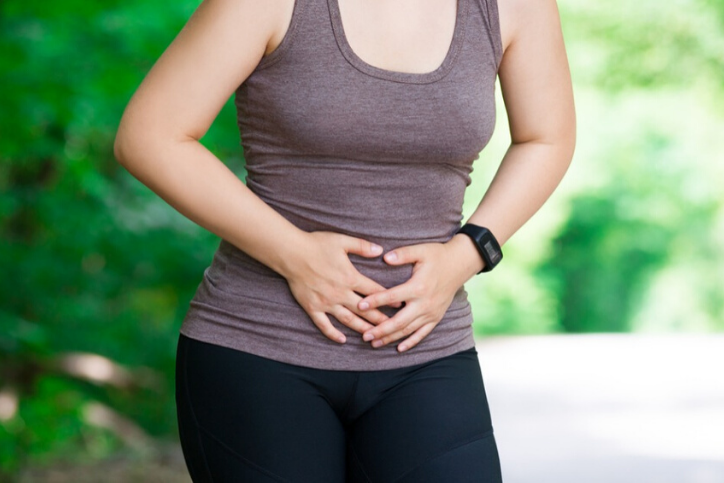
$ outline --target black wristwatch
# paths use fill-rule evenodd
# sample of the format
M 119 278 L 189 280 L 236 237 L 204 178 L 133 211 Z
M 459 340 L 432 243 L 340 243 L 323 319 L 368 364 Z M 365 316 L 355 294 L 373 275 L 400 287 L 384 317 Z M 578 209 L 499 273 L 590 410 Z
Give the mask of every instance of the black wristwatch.
M 491 271 L 503 258 L 502 251 L 498 242 L 491 232 L 487 228 L 468 223 L 460 228 L 456 233 L 462 233 L 470 237 L 474 242 L 477 249 L 486 264 L 479 273 Z

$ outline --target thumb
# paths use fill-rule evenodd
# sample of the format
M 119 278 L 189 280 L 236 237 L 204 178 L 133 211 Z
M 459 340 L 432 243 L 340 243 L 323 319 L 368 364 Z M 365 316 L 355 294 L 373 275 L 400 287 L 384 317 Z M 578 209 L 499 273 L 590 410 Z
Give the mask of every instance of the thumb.
M 382 254 L 383 248 L 380 246 L 363 239 L 344 235 L 343 238 L 343 247 L 346 253 L 352 253 L 366 257 L 376 257 Z

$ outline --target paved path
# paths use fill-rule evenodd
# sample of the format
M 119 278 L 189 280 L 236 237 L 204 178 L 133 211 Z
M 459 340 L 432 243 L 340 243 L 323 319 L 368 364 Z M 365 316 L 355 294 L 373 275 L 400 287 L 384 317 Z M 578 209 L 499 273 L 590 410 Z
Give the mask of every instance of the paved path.
M 724 483 L 724 335 L 654 335 L 597 334 L 511 337 L 494 337 L 479 340 L 477 345 L 506 483 Z

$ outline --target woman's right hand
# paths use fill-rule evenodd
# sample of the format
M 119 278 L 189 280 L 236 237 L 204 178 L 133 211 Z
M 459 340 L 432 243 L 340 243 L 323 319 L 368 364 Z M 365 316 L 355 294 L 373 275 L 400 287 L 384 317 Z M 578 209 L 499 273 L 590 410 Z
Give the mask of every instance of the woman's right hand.
M 366 240 L 339 233 L 326 231 L 306 232 L 304 245 L 297 248 L 302 255 L 289 267 L 284 275 L 295 298 L 322 333 L 330 339 L 343 344 L 346 340 L 344 334 L 333 326 L 327 315 L 331 314 L 343 324 L 361 333 L 390 318 L 377 309 L 360 310 L 356 305 L 366 295 L 385 290 L 383 286 L 362 274 L 354 267 L 347 254 L 352 253 L 369 258 L 382 256 L 382 248 Z M 392 306 L 402 306 L 399 302 Z

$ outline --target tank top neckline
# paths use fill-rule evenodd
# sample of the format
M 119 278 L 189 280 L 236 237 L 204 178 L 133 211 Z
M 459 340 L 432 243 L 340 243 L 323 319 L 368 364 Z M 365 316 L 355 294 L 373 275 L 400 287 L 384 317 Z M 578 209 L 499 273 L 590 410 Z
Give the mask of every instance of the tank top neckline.
M 456 18 L 452 39 L 446 55 L 442 62 L 435 70 L 423 73 L 414 73 L 389 70 L 374 66 L 361 59 L 350 46 L 342 22 L 338 0 L 327 0 L 332 26 L 337 44 L 342 54 L 349 63 L 362 73 L 378 78 L 402 83 L 425 84 L 435 82 L 443 78 L 450 72 L 461 49 L 464 37 L 468 0 L 457 0 Z

